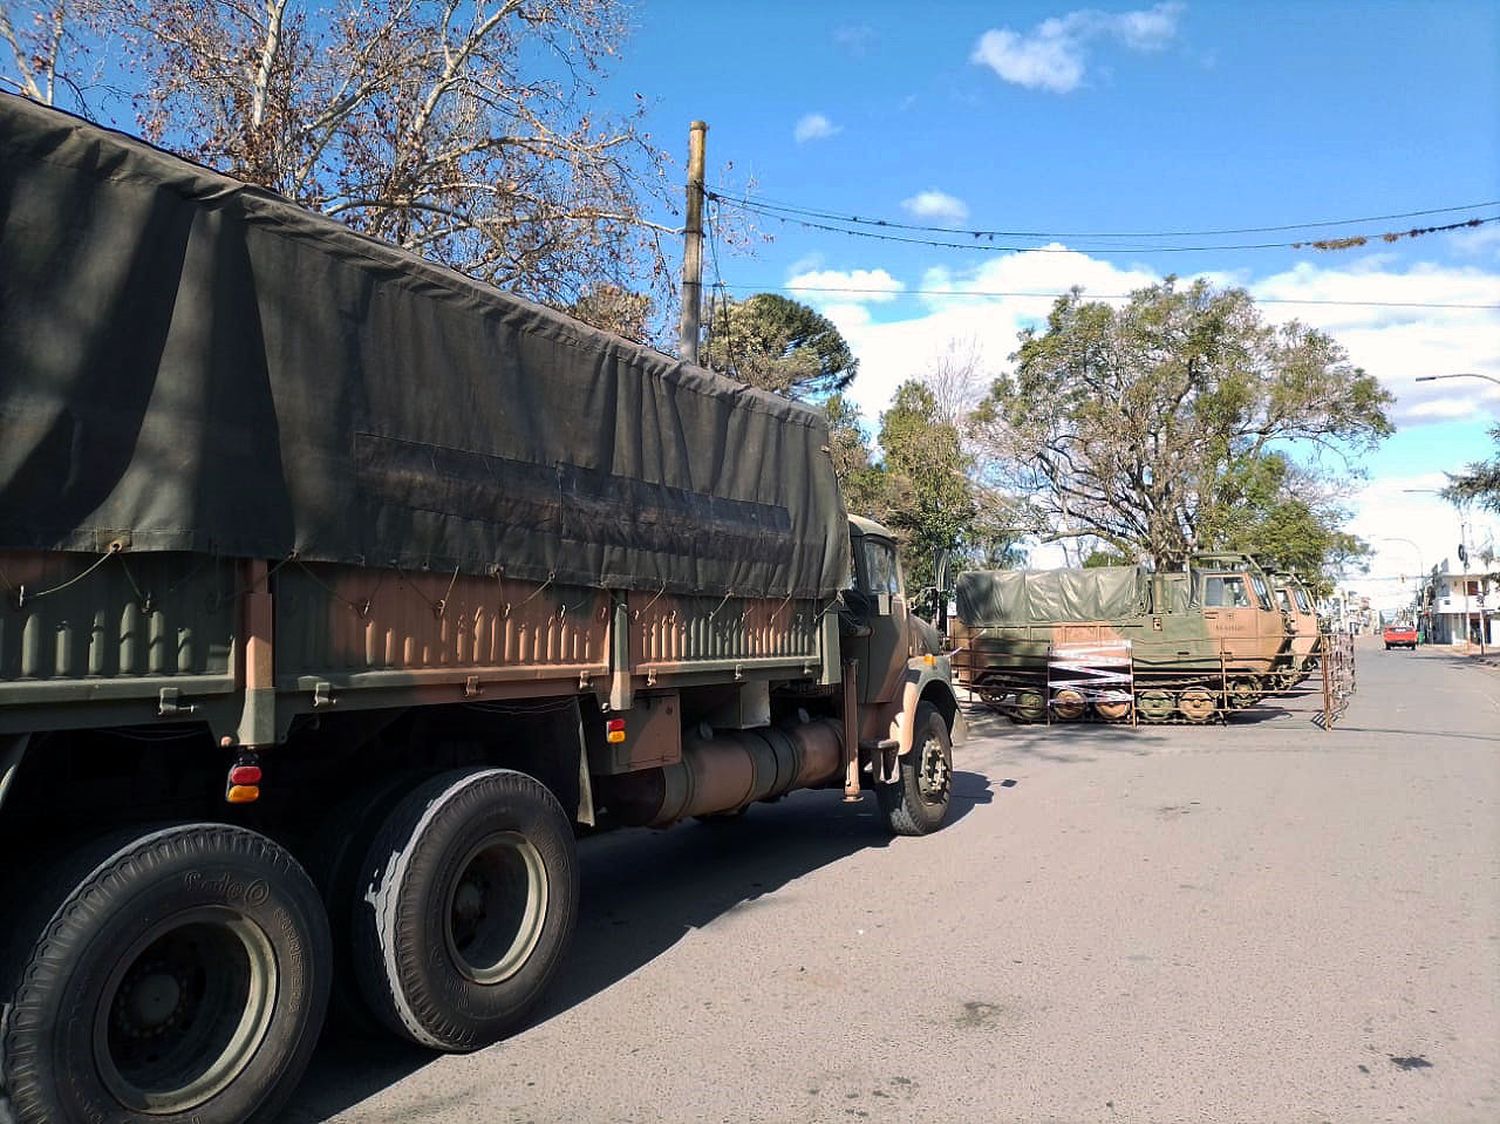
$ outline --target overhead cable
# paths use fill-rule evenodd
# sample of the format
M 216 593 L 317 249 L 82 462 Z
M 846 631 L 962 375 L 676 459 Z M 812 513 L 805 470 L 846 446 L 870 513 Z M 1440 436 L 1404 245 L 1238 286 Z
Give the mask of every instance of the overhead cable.
M 984 290 L 972 289 L 899 289 L 863 287 L 734 284 L 720 280 L 716 287 L 741 291 L 766 292 L 771 291 L 883 296 L 892 298 L 910 296 L 960 296 L 1045 299 L 1054 300 L 1066 294 L 1054 292 Z M 1322 305 L 1331 306 L 1408 308 L 1483 311 L 1500 311 L 1500 304 L 1373 300 L 1346 300 L 1311 298 L 1269 298 L 1255 297 L 1256 304 Z M 1088 300 L 1130 300 L 1131 294 L 1106 294 L 1084 293 Z
M 1009 237 L 1042 239 L 1065 238 L 1173 238 L 1285 232 L 1325 227 L 1355 225 L 1371 222 L 1382 222 L 1477 210 L 1500 205 L 1500 200 L 1341 219 L 1308 221 L 1290 224 L 1170 231 L 1097 232 L 1020 230 L 993 230 L 958 228 L 951 225 L 918 224 L 880 218 L 872 218 L 836 211 L 787 203 L 759 196 L 734 195 L 709 190 L 706 194 L 732 206 L 882 228 L 985 237 Z
M 1144 254 L 1314 248 L 1321 250 L 1350 249 L 1378 239 L 1388 242 L 1440 232 L 1477 228 L 1490 223 L 1500 222 L 1500 215 L 1480 217 L 1450 224 L 1399 231 L 1391 231 L 1322 240 L 1177 246 L 1122 247 L 1118 246 L 1034 246 L 996 243 L 993 239 L 1001 235 L 980 231 L 968 232 L 972 241 L 960 242 L 922 238 L 840 226 L 776 214 L 745 203 L 739 203 L 715 196 L 717 202 L 785 224 L 879 241 L 918 245 L 936 248 L 978 251 L 982 252 L 1119 254 L 1126 253 Z

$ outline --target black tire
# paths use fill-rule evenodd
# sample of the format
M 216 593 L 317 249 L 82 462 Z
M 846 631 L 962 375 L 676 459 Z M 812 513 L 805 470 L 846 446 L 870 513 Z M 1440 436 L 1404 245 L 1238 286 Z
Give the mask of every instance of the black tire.
M 952 756 L 950 732 L 939 711 L 926 702 L 919 704 L 915 720 L 912 750 L 899 759 L 899 779 L 894 783 L 876 786 L 877 797 L 891 831 L 897 835 L 920 836 L 935 832 L 945 820 L 951 800 Z
M 551 793 L 535 779 L 508 769 L 470 769 L 441 773 L 411 792 L 390 814 L 371 846 L 360 881 L 368 894 L 353 916 L 355 972 L 366 1003 L 388 1030 L 432 1050 L 470 1051 L 509 1033 L 541 995 L 561 961 L 577 921 L 578 877 L 574 838 L 569 820 Z
M 310 881 L 292 856 L 273 841 L 241 827 L 200 822 L 98 839 L 39 871 L 38 894 L 23 911 L 0 971 L 0 998 L 9 1003 L 0 1037 L 0 1082 L 19 1124 L 82 1120 L 151 1120 L 156 1124 L 261 1121 L 275 1116 L 303 1073 L 321 1029 L 328 995 L 329 938 L 323 908 Z
M 305 869 L 324 900 L 332 941 L 332 983 L 329 1007 L 329 1022 L 340 1030 L 368 1038 L 385 1034 L 385 1027 L 365 1004 L 357 978 L 352 954 L 355 913 L 363 899 L 361 879 L 374 838 L 397 803 L 426 779 L 426 773 L 399 771 L 366 784 L 336 806 L 320 824 L 306 850 Z

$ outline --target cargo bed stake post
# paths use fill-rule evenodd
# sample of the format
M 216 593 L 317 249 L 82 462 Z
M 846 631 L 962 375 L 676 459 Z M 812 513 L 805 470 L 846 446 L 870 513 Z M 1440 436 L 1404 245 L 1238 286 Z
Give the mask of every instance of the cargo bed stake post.
M 269 586 L 269 570 L 266 560 L 256 559 L 246 563 L 246 589 L 242 614 L 244 645 L 243 683 L 244 693 L 242 714 L 237 733 L 238 745 L 248 748 L 273 745 L 276 739 L 275 696 L 273 653 L 274 606 Z
M 704 195 L 705 143 L 708 126 L 704 121 L 693 121 L 690 126 L 690 145 L 686 191 L 686 218 L 684 230 L 685 241 L 683 262 L 679 352 L 683 361 L 695 365 L 699 363 L 699 345 L 702 279 L 702 219 Z
M 845 769 L 845 802 L 855 802 L 861 800 L 859 774 L 859 733 L 857 691 L 857 659 L 844 659 L 843 664 L 843 714 Z

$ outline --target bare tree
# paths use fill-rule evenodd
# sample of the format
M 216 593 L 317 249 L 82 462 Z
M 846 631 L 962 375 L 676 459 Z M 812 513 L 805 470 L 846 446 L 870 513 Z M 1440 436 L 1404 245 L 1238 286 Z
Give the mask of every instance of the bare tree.
M 86 110 L 91 101 L 90 93 L 99 85 L 102 67 L 92 48 L 104 12 L 98 0 L 0 0 L 0 41 L 9 52 L 8 68 L 4 66 L 4 55 L 0 53 L 0 90 L 6 88 L 43 104 Z
M 476 277 L 564 307 L 598 284 L 666 289 L 671 277 L 659 238 L 676 230 L 648 220 L 647 210 L 668 208 L 664 156 L 641 129 L 642 101 L 618 118 L 598 111 L 596 83 L 627 31 L 618 0 L 343 0 L 325 7 L 284 0 L 115 0 L 96 33 L 140 79 L 134 99 L 144 133 L 174 150 Z M 59 70 L 55 46 L 42 67 L 28 61 L 37 53 L 7 21 L 0 30 L 11 43 L 19 90 L 42 101 Z M 65 25 L 69 13 L 58 3 L 54 10 Z

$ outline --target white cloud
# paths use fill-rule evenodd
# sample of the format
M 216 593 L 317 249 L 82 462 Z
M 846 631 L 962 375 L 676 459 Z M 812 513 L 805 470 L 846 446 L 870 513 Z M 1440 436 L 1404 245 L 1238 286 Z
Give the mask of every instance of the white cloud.
M 1458 231 L 1447 236 L 1452 247 L 1462 255 L 1474 257 L 1500 257 L 1500 224 L 1492 224 L 1473 229 Z
M 1056 294 L 1077 283 L 1099 293 L 1123 293 L 1157 279 L 1144 271 L 1120 268 L 1076 252 L 1003 254 L 967 270 L 929 269 L 917 286 L 925 292 L 911 314 L 899 319 L 872 317 L 868 303 L 852 305 L 848 294 L 807 292 L 791 294 L 816 307 L 836 324 L 860 359 L 860 370 L 849 394 L 873 426 L 902 381 L 927 372 L 954 340 L 970 342 L 983 353 L 996 375 L 1007 366 L 1006 359 L 1016 348 L 1018 331 L 1046 316 Z M 885 277 L 892 293 L 903 291 L 899 282 L 881 269 L 819 274 L 821 278 Z M 995 297 L 966 295 L 971 290 L 1042 295 Z M 893 299 L 882 293 L 881 304 Z M 873 287 L 850 284 L 837 287 Z
M 921 291 L 917 302 L 896 306 L 891 302 L 908 288 L 886 270 L 805 270 L 792 278 L 789 284 L 832 289 L 878 289 L 878 295 L 810 292 L 792 294 L 821 310 L 843 330 L 862 365 L 850 394 L 873 424 L 902 380 L 923 373 L 953 340 L 975 340 L 997 371 L 1008 368 L 1020 329 L 1042 321 L 1057 295 L 1076 285 L 1093 297 L 1119 296 L 1159 280 L 1159 274 L 1143 266 L 1115 263 L 1052 244 L 1047 252 L 999 254 L 970 269 L 931 268 L 909 287 Z M 1272 321 L 1296 319 L 1329 332 L 1348 351 L 1351 361 L 1379 379 L 1396 397 L 1392 418 L 1403 428 L 1488 413 L 1500 417 L 1500 388 L 1472 379 L 1416 383 L 1418 375 L 1472 372 L 1500 377 L 1500 312 L 1481 309 L 1329 304 L 1265 303 L 1261 310 Z M 1421 264 L 1403 268 L 1380 256 L 1333 266 L 1309 263 L 1258 280 L 1247 273 L 1209 275 L 1213 284 L 1243 284 L 1258 299 L 1500 305 L 1500 272 Z
M 822 113 L 810 113 L 800 118 L 794 128 L 793 135 L 796 142 L 800 144 L 810 141 L 829 138 L 842 131 L 842 126 L 836 125 Z
M 1296 319 L 1326 331 L 1346 348 L 1351 361 L 1379 379 L 1397 398 L 1392 418 L 1401 425 L 1471 416 L 1477 410 L 1500 409 L 1500 388 L 1469 379 L 1417 384 L 1420 375 L 1474 372 L 1500 377 L 1500 314 L 1490 309 L 1440 306 L 1500 305 L 1500 274 L 1475 268 L 1418 264 L 1401 271 L 1379 255 L 1327 268 L 1307 262 L 1247 286 L 1256 298 L 1295 301 L 1366 302 L 1362 304 L 1268 304 L 1263 307 L 1270 319 Z
M 1160 50 L 1175 38 L 1183 5 L 1171 1 L 1145 9 L 1115 14 L 1083 9 L 1045 20 L 1026 34 L 1008 28 L 990 29 L 982 34 L 969 58 L 973 63 L 990 67 L 1002 80 L 1028 88 L 1066 94 L 1081 85 L 1085 77 L 1089 42 L 1102 39 L 1116 41 L 1129 49 L 1139 51 Z
M 792 290 L 813 290 L 807 293 L 792 294 L 806 303 L 826 304 L 836 303 L 860 306 L 867 302 L 889 302 L 906 287 L 884 269 L 869 270 L 857 269 L 850 271 L 826 270 L 806 270 L 793 274 L 786 283 Z
M 961 199 L 935 189 L 920 192 L 914 196 L 902 201 L 901 206 L 915 217 L 935 219 L 947 223 L 961 223 L 969 217 L 969 208 Z

